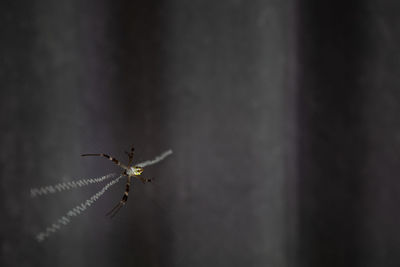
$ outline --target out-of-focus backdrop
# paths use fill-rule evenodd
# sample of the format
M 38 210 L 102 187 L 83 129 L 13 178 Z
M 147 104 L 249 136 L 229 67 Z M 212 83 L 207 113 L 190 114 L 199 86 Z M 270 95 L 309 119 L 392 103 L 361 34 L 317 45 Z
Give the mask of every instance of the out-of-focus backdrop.
M 400 260 L 400 181 L 400 74 L 400 3 L 396 1 L 319 1 L 315 0 L 259 1 L 224 0 L 220 1 L 93 1 L 43 1 L 1 1 L 0 6 L 0 149 L 1 266 L 326 266 L 400 266 Z M 127 205 L 112 219 L 103 216 L 122 198 L 125 185 L 121 182 L 109 189 L 104 196 L 68 225 L 39 244 L 34 236 L 101 188 L 101 184 L 34 198 L 30 197 L 30 188 L 118 172 L 119 168 L 103 158 L 81 158 L 82 153 L 106 153 L 127 162 L 124 152 L 135 146 L 135 163 L 147 160 L 170 148 L 175 153 L 157 164 L 146 168 L 143 175 L 156 178 L 157 184 L 134 183 Z

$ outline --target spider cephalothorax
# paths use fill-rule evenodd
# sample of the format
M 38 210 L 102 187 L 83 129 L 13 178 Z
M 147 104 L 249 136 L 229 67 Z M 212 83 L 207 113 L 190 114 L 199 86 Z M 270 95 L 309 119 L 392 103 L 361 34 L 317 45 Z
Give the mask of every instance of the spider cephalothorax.
M 138 176 L 142 174 L 140 173 L 142 173 L 144 169 L 140 167 L 134 166 L 131 167 L 126 170 L 126 175 L 131 176 Z
M 106 154 L 101 153 L 99 154 L 82 154 L 82 156 L 100 156 L 105 157 L 112 161 L 123 169 L 124 169 L 123 175 L 127 177 L 127 180 L 125 192 L 121 200 L 111 211 L 107 213 L 107 215 L 111 215 L 111 217 L 113 217 L 127 201 L 129 192 L 131 179 L 132 177 L 136 178 L 140 180 L 144 183 L 153 181 L 153 179 L 145 178 L 140 176 L 144 170 L 142 167 L 136 166 L 131 166 L 133 158 L 134 150 L 132 146 L 130 153 L 126 152 L 127 156 L 128 154 L 129 160 L 128 165 L 125 165 L 116 159 Z

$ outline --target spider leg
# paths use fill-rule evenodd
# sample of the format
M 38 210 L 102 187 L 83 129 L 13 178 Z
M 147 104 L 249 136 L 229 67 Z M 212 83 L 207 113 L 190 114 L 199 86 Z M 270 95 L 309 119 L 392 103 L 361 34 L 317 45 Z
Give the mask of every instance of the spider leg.
M 125 192 L 122 198 L 118 204 L 109 211 L 106 215 L 106 216 L 110 216 L 112 218 L 116 215 L 121 208 L 126 204 L 128 198 L 130 186 L 130 183 L 131 177 L 128 176 L 127 179 L 126 187 Z
M 106 154 L 100 153 L 98 154 L 83 154 L 80 156 L 101 156 L 107 158 L 116 164 L 124 169 L 128 169 L 126 168 L 128 167 L 123 164 L 118 160 L 117 159 L 110 156 Z
M 154 178 L 148 178 L 136 176 L 135 177 L 141 180 L 144 184 L 148 182 L 153 183 L 154 182 Z
M 132 145 L 131 150 L 129 153 L 125 151 L 125 152 L 128 156 L 129 157 L 129 161 L 128 166 L 130 166 L 133 160 L 134 148 Z
M 120 202 L 110 211 L 106 214 L 106 216 L 110 216 L 110 218 L 113 218 L 118 212 L 122 207 L 123 206 L 122 201 Z

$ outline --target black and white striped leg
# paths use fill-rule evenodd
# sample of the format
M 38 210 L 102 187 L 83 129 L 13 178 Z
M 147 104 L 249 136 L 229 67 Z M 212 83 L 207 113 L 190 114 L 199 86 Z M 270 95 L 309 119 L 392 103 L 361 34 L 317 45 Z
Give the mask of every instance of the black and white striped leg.
M 129 154 L 126 150 L 125 152 L 128 156 L 129 157 L 129 161 L 128 166 L 130 166 L 133 160 L 134 151 L 134 147 L 132 146 L 130 151 Z
M 135 176 L 138 178 L 143 182 L 141 183 L 145 183 L 144 184 L 149 182 L 152 183 L 154 182 L 154 178 L 148 178 Z
M 113 218 L 118 212 L 122 207 L 124 204 L 121 200 L 113 209 L 106 214 L 106 216 L 110 216 L 110 218 Z
M 121 208 L 126 204 L 128 198 L 130 187 L 130 183 L 131 177 L 128 176 L 127 179 L 126 187 L 125 192 L 120 202 L 111 210 L 106 214 L 106 216 L 110 216 L 112 218 L 116 215 Z
M 98 154 L 83 154 L 80 156 L 101 156 L 106 158 L 110 160 L 119 166 L 123 167 L 124 168 L 126 167 L 118 160 L 117 159 L 110 156 L 106 154 L 100 153 Z

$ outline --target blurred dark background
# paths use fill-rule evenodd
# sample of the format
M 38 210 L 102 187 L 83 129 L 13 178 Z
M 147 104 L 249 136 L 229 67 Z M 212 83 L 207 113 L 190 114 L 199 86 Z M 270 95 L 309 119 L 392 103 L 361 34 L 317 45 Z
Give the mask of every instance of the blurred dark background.
M 239 0 L 205 1 L 53 1 L 1 1 L 0 6 L 0 82 L 1 86 L 0 121 L 0 149 L 1 266 L 373 266 L 400 266 L 400 217 L 398 210 L 400 199 L 400 116 L 400 47 L 400 3 L 396 1 L 342 1 L 292 0 L 243 1 Z M 171 147 L 174 154 L 158 164 L 146 168 L 144 174 L 157 180 L 157 185 L 134 183 L 127 205 L 111 220 L 103 215 L 122 198 L 124 182 L 115 185 L 93 206 L 43 243 L 37 243 L 34 237 L 70 209 L 88 198 L 101 188 L 100 184 L 37 198 L 30 198 L 30 188 L 118 172 L 119 168 L 102 158 L 80 158 L 81 153 L 107 153 L 123 161 L 128 160 L 124 153 L 132 144 L 136 147 L 135 162 L 150 159 Z

